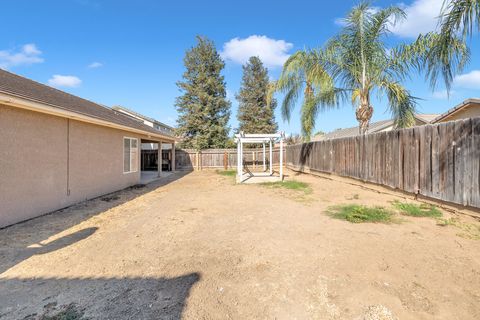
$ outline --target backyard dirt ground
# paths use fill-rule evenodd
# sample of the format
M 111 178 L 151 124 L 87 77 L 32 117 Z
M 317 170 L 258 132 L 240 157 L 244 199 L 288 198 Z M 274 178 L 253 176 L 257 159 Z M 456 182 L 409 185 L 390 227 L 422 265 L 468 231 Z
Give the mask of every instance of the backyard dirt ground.
M 403 194 L 384 194 L 337 179 L 333 180 L 290 172 L 288 177 L 311 184 L 312 192 L 268 188 L 260 185 L 234 185 L 233 178 L 205 171 L 174 175 L 145 187 L 132 188 L 71 207 L 0 231 L 0 319 L 398 319 L 480 319 L 480 242 L 460 227 L 452 225 L 440 226 L 435 219 L 403 217 L 401 223 L 383 224 L 356 224 L 330 218 L 324 211 L 331 205 L 354 203 L 390 207 L 393 200 L 402 200 Z M 459 225 L 479 226 L 477 220 L 459 214 Z M 453 213 L 443 212 L 446 218 L 452 217 Z

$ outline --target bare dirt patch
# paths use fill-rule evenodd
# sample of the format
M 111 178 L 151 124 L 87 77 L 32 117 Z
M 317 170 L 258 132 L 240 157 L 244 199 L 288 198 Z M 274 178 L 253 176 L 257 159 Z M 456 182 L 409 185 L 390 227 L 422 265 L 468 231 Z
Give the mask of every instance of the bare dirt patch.
M 402 216 L 402 222 L 393 224 L 353 223 L 331 218 L 325 213 L 329 207 L 342 204 L 391 207 L 393 202 L 402 198 L 372 191 L 355 185 L 304 175 L 295 176 L 294 180 L 309 183 L 308 201 L 298 201 L 298 191 L 254 185 L 234 185 L 230 177 L 211 172 L 195 172 L 182 177 L 172 176 L 164 182 L 126 190 L 72 207 L 56 213 L 0 230 L 0 319 L 49 319 L 61 314 L 73 315 L 79 319 L 403 319 L 480 319 L 480 241 L 472 237 L 461 237 L 458 225 L 466 224 L 478 227 L 478 221 L 444 212 L 443 219 L 455 219 L 457 225 L 446 223 L 440 225 L 432 218 Z

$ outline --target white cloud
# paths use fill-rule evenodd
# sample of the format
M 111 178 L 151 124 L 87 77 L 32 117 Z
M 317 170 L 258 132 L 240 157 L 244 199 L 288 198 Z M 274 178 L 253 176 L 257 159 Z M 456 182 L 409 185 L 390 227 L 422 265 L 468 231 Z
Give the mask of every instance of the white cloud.
M 258 56 L 267 67 L 275 67 L 282 66 L 284 62 L 288 59 L 289 55 L 288 51 L 293 48 L 293 44 L 289 43 L 284 40 L 278 40 L 269 38 L 266 36 L 252 35 L 244 39 L 236 38 L 232 39 L 224 44 L 221 54 L 222 58 L 238 63 L 243 64 L 252 56 Z
M 390 29 L 395 34 L 402 37 L 413 38 L 417 37 L 420 33 L 424 34 L 431 31 L 435 31 L 438 25 L 438 18 L 440 14 L 443 2 L 442 0 L 415 0 L 410 5 L 400 4 L 407 15 L 407 18 L 403 21 L 399 22 Z
M 49 85 L 57 87 L 78 87 L 83 82 L 79 78 L 75 76 L 65 75 L 53 75 L 53 77 L 52 78 L 48 80 Z
M 465 74 L 459 75 L 454 78 L 454 83 L 453 81 L 454 86 L 462 88 L 471 89 L 480 89 L 480 70 L 474 70 L 470 72 Z
M 40 56 L 42 53 L 36 46 L 35 44 L 26 44 L 21 47 L 20 51 L 16 52 L 12 50 L 0 50 L 0 68 L 5 69 L 10 69 L 8 68 L 24 65 L 29 65 L 37 63 L 41 63 L 45 60 Z
M 92 68 L 98 68 L 103 66 L 103 64 L 99 62 L 92 62 L 92 63 L 88 65 L 88 68 L 94 69 Z

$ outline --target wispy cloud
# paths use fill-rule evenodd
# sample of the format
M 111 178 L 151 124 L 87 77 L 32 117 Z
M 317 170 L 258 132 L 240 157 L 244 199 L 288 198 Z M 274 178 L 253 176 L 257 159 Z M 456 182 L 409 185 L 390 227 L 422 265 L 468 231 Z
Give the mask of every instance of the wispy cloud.
M 468 73 L 456 76 L 453 83 L 455 87 L 463 88 L 468 89 L 480 89 L 480 70 L 474 70 Z
M 232 39 L 224 44 L 221 54 L 222 58 L 238 63 L 243 64 L 252 56 L 258 56 L 267 67 L 277 67 L 282 66 L 289 56 L 289 51 L 293 48 L 293 44 L 285 41 L 286 40 L 278 40 L 266 37 L 268 36 L 252 35 L 244 39 L 236 38 Z
M 103 66 L 103 64 L 99 62 L 92 62 L 92 63 L 88 65 L 88 68 L 92 69 L 97 68 L 99 68 Z
M 444 100 L 448 99 L 453 96 L 455 95 L 455 91 L 451 90 L 450 90 L 449 94 L 447 90 L 440 90 L 438 91 L 434 91 L 432 94 L 432 98 L 439 100 Z
M 41 63 L 45 61 L 41 56 L 42 52 L 37 48 L 35 44 L 32 43 L 23 45 L 19 51 L 9 50 L 0 50 L 0 68 L 4 69 L 8 69 L 14 67 L 25 65 L 29 65 L 37 63 Z
M 48 80 L 49 85 L 56 87 L 77 87 L 81 85 L 82 81 L 82 80 L 75 76 L 67 75 L 53 75 L 53 77 L 52 78 Z

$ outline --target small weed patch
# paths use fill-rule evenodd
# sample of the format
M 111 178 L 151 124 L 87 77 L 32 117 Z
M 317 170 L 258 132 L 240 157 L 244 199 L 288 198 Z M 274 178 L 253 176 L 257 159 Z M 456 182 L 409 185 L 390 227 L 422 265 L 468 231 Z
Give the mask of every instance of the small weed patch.
M 354 204 L 348 205 L 342 205 L 330 207 L 327 213 L 332 217 L 338 219 L 346 220 L 352 223 L 363 223 L 367 222 L 374 223 L 388 223 L 392 222 L 392 218 L 393 214 L 392 212 L 382 207 L 370 207 Z
M 311 189 L 309 185 L 309 184 L 302 182 L 294 180 L 285 180 L 287 181 L 268 182 L 262 183 L 262 185 L 267 187 L 274 188 L 283 188 L 291 190 L 302 191 L 306 193 L 311 193 Z
M 231 177 L 235 177 L 236 173 L 237 173 L 236 170 L 218 170 L 216 171 L 219 175 Z
M 393 206 L 397 209 L 404 215 L 416 217 L 441 217 L 442 213 L 435 206 L 428 204 L 423 204 L 425 203 L 419 205 L 414 203 L 408 203 L 404 202 L 394 201 Z
M 457 234 L 459 236 L 464 238 L 476 240 L 480 240 L 480 225 L 464 222 L 463 222 L 456 218 L 450 218 L 446 219 L 442 218 L 437 218 L 437 225 L 442 226 L 453 226 L 461 230 L 461 232 Z

